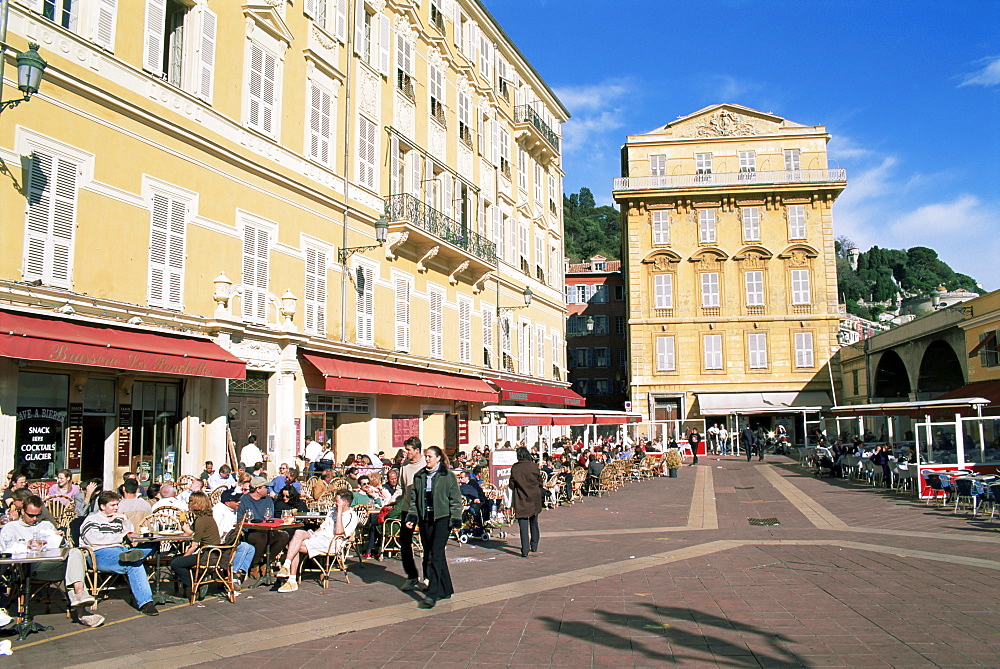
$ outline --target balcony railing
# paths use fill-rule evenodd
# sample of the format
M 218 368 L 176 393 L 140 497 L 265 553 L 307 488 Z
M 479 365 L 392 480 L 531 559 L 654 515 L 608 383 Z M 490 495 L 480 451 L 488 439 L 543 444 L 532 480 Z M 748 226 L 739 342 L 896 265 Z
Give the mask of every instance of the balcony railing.
M 556 134 L 529 105 L 520 105 L 515 107 L 515 123 L 530 123 L 556 151 L 559 151 L 559 138 Z
M 458 222 L 409 194 L 396 194 L 388 197 L 386 201 L 386 214 L 391 221 L 406 220 L 412 225 L 452 245 L 460 248 L 489 264 L 493 265 L 497 264 L 496 244 L 475 232 L 462 227 Z
M 751 184 L 781 184 L 846 182 L 846 170 L 842 168 L 826 169 L 790 170 L 777 171 L 720 173 L 618 178 L 614 179 L 614 191 L 661 189 L 666 188 L 712 188 L 731 185 L 744 186 Z

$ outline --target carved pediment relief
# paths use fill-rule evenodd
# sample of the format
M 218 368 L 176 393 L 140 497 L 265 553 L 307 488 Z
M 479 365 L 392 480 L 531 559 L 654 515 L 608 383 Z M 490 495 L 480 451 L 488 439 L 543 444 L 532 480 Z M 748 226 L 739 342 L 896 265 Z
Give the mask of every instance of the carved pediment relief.
M 741 262 L 743 269 L 763 269 L 767 261 L 771 259 L 772 255 L 766 248 L 758 246 L 750 246 L 743 249 L 733 256 L 733 260 Z
M 708 248 L 691 257 L 690 261 L 699 265 L 696 271 L 719 271 L 722 263 L 729 257 L 720 249 L 714 248 Z
M 661 251 L 648 256 L 642 260 L 642 264 L 650 265 L 652 271 L 659 272 L 673 271 L 675 265 L 681 261 L 681 257 L 676 253 L 672 251 Z
M 273 0 L 256 0 L 243 4 L 243 13 L 246 18 L 248 35 L 252 35 L 252 31 L 259 28 L 275 39 L 284 42 L 286 47 L 291 44 L 293 37 L 282 15 L 281 8 L 284 3 Z
M 819 254 L 817 250 L 807 245 L 802 244 L 789 247 L 777 256 L 786 261 L 786 265 L 790 267 L 807 267 L 810 259 L 818 257 Z

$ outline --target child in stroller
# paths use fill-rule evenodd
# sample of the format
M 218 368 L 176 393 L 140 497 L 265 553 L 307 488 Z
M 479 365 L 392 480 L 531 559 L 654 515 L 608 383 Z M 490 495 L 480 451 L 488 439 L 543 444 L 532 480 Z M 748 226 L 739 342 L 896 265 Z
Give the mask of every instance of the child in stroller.
M 483 541 L 489 541 L 490 533 L 487 527 L 487 521 L 489 517 L 489 501 L 479 485 L 471 481 L 467 471 L 458 471 L 458 479 L 465 506 L 463 513 L 462 526 L 456 531 L 458 541 L 463 544 L 468 542 L 470 537 Z

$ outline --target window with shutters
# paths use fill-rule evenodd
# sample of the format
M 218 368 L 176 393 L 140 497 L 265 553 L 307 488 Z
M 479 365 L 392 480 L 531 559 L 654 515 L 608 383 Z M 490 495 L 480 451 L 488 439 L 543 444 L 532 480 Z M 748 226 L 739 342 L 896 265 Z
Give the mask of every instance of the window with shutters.
M 755 151 L 739 151 L 739 181 L 755 181 L 756 177 L 756 158 Z
M 445 102 L 445 79 L 442 69 L 428 64 L 429 80 L 430 116 L 443 127 L 446 127 Z
M 760 215 L 758 207 L 741 207 L 741 215 L 743 226 L 743 237 L 745 242 L 751 242 L 760 241 Z
M 625 335 L 625 317 L 619 315 L 614 317 L 615 334 L 620 335 Z
M 746 306 L 764 306 L 764 298 L 763 271 L 747 271 L 744 276 L 745 280 Z
M 716 211 L 713 209 L 698 209 L 699 233 L 699 243 L 706 244 L 714 244 L 716 241 Z
M 23 279 L 27 281 L 40 280 L 44 284 L 70 289 L 72 285 L 72 270 L 78 198 L 80 163 L 62 156 L 36 149 L 28 155 L 27 200 L 26 229 L 23 268 Z
M 445 34 L 445 16 L 442 7 L 443 0 L 431 0 L 430 5 L 430 22 L 437 28 L 440 33 Z
M 527 168 L 527 152 L 522 148 L 518 146 L 518 186 L 521 192 L 526 195 L 528 189 L 527 184 L 528 173 Z
M 673 309 L 672 296 L 672 274 L 654 274 L 654 309 Z
M 606 347 L 598 347 L 594 349 L 594 367 L 606 367 L 610 366 L 611 360 L 610 355 L 610 349 Z
M 486 34 L 480 31 L 479 66 L 480 74 L 488 81 L 492 81 L 492 64 L 494 47 Z
M 249 127 L 271 137 L 277 136 L 279 83 L 278 58 L 258 43 L 250 42 L 246 94 L 246 122 Z
M 412 283 L 410 278 L 396 275 L 395 280 L 394 312 L 395 326 L 395 350 L 408 353 L 410 349 L 410 300 Z
M 711 153 L 695 153 L 696 173 L 695 181 L 701 183 L 710 183 L 712 179 L 713 162 Z
M 188 200 L 172 197 L 169 193 L 153 192 L 151 202 L 151 225 L 149 255 L 148 300 L 149 305 L 170 309 L 183 310 L 183 284 L 185 260 L 186 229 L 189 218 L 190 204 Z
M 305 249 L 304 313 L 304 329 L 307 334 L 325 336 L 326 332 L 327 276 L 327 264 L 328 250 L 323 248 L 308 246 Z
M 1000 365 L 1000 329 L 994 331 L 984 332 L 979 334 L 979 344 L 976 346 L 979 348 L 980 364 L 984 367 L 995 367 Z
M 668 210 L 655 210 L 651 211 L 652 223 L 653 245 L 665 245 L 670 243 L 670 218 Z
M 785 170 L 790 171 L 797 171 L 801 170 L 801 164 L 800 149 L 785 149 L 783 152 L 784 156 Z
M 458 130 L 459 138 L 467 147 L 472 148 L 472 141 L 470 103 L 468 94 L 459 90 L 457 94 L 458 112 Z
M 529 246 L 529 228 L 527 222 L 521 221 L 518 227 L 519 242 L 518 245 L 519 254 L 522 260 L 522 270 L 529 262 L 530 253 Z
M 70 31 L 89 39 L 98 46 L 113 51 L 116 24 L 118 0 L 19 0 L 19 4 L 39 13 L 46 19 Z
M 715 272 L 704 272 L 700 274 L 701 285 L 702 307 L 720 307 L 719 277 L 719 273 Z
M 310 80 L 308 89 L 309 121 L 308 125 L 307 150 L 309 158 L 324 165 L 332 165 L 334 160 L 332 141 L 334 124 L 333 117 L 333 96 L 329 87 L 316 80 Z
M 543 375 L 545 367 L 545 326 L 540 324 L 536 326 L 535 339 L 535 349 L 536 353 L 535 370 L 535 374 L 540 376 Z
M 796 368 L 810 368 L 814 366 L 813 343 L 813 337 L 811 332 L 795 332 L 794 337 L 795 363 Z
M 650 167 L 650 176 L 657 177 L 666 176 L 666 156 L 663 154 L 656 154 L 654 155 L 650 155 L 649 159 Z
M 499 166 L 502 174 L 509 180 L 511 177 L 510 137 L 507 129 L 499 128 Z
M 719 370 L 723 369 L 722 335 L 718 334 L 711 334 L 709 335 L 703 335 L 704 363 L 705 370 Z
M 459 360 L 463 363 L 471 363 L 471 317 L 472 305 L 470 301 L 466 299 L 460 298 L 458 302 L 459 336 Z
M 74 32 L 78 32 L 79 16 L 79 8 L 80 0 L 43 0 L 40 2 L 37 0 L 33 3 L 27 3 L 21 2 L 21 4 L 36 5 L 32 8 L 40 7 L 43 16 L 47 19 L 54 22 L 63 27 Z
M 242 312 L 244 321 L 264 326 L 267 322 L 269 286 L 269 254 L 271 239 L 271 230 L 267 227 L 249 222 L 243 222 L 243 260 L 242 264 L 243 274 Z
M 768 365 L 767 358 L 767 354 L 766 333 L 749 333 L 748 338 L 749 369 L 766 369 Z
M 414 83 L 413 46 L 409 40 L 400 32 L 396 36 L 397 89 L 412 102 L 416 102 Z
M 594 328 L 593 333 L 597 335 L 607 335 L 609 332 L 609 317 L 606 315 L 598 315 L 594 317 Z M 581 317 L 582 332 L 586 332 L 586 319 Z
M 435 289 L 428 289 L 429 307 L 429 327 L 430 339 L 429 343 L 430 351 L 430 356 L 434 358 L 443 358 L 443 309 L 444 295 L 442 291 Z
M 376 190 L 378 186 L 377 181 L 377 167 L 376 124 L 365 117 L 359 115 L 358 120 L 357 173 L 358 182 L 371 190 Z
M 789 240 L 798 240 L 806 238 L 806 220 L 805 205 L 797 204 L 799 205 L 789 205 L 787 208 Z
M 792 304 L 797 305 L 811 304 L 809 271 L 804 269 L 798 270 L 791 270 L 792 294 Z
M 609 300 L 608 286 L 605 284 L 602 284 L 594 286 L 594 293 L 591 302 L 594 303 L 607 303 Z
M 659 336 L 655 338 L 656 350 L 656 369 L 658 372 L 671 371 L 675 371 L 675 345 L 674 336 Z
M 551 356 L 554 378 L 560 378 L 560 367 L 562 367 L 562 353 L 565 349 L 562 345 L 561 337 L 558 330 L 552 329 L 550 332 L 551 348 L 550 352 Z
M 480 309 L 482 324 L 483 358 L 483 363 L 486 367 L 493 368 L 492 361 L 494 356 L 493 345 L 494 315 L 492 305 L 485 303 L 480 303 Z
M 535 161 L 534 166 L 534 198 L 535 202 L 541 204 L 543 200 L 543 170 L 541 164 Z
M 558 218 L 559 209 L 557 205 L 557 199 L 562 199 L 558 196 L 557 183 L 557 178 L 553 172 L 550 172 L 548 176 L 548 183 L 549 205 L 550 214 Z
M 509 316 L 506 315 L 500 318 L 499 322 L 501 342 L 501 352 L 503 359 L 503 369 L 512 369 L 512 344 L 511 321 Z
M 356 306 L 356 328 L 355 339 L 358 344 L 374 346 L 374 284 L 376 268 L 368 264 L 359 264 L 352 272 L 355 278 Z
M 615 362 L 616 365 L 623 368 L 627 366 L 627 349 L 623 348 L 617 348 L 615 354 L 616 355 Z

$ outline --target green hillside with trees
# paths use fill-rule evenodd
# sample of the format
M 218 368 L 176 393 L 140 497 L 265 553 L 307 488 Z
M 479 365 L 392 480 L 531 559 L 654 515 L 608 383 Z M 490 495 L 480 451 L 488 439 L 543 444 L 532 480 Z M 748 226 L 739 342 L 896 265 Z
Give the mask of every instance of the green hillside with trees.
M 611 206 L 596 206 L 592 192 L 584 186 L 579 193 L 564 196 L 565 254 L 573 262 L 583 262 L 595 255 L 601 255 L 609 259 L 618 260 L 621 256 L 621 229 L 619 211 Z
M 982 292 L 977 283 L 971 276 L 955 272 L 946 262 L 939 259 L 937 252 L 927 247 L 914 247 L 907 250 L 883 249 L 876 246 L 858 255 L 856 270 L 851 267 L 850 252 L 856 246 L 849 239 L 842 237 L 836 241 L 839 301 L 846 303 L 849 312 L 867 318 L 876 319 L 879 313 L 896 304 L 899 293 L 904 297 L 926 294 L 943 285 L 948 291 L 962 289 L 974 292 Z

